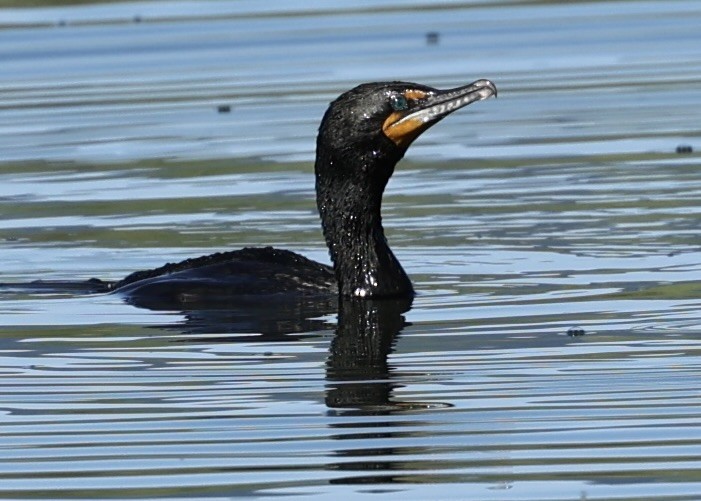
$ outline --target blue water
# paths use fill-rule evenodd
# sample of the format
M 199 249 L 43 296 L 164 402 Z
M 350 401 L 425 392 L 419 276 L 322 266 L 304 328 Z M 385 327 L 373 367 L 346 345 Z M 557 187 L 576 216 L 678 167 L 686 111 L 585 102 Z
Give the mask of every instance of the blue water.
M 138 308 L 110 295 L 46 294 L 0 290 L 0 498 L 199 498 L 547 500 L 695 500 L 701 498 L 701 282 L 700 199 L 701 5 L 697 2 L 432 2 L 400 0 L 312 6 L 304 2 L 148 2 L 0 10 L 0 281 L 118 279 L 135 270 L 244 245 L 276 245 L 328 263 L 314 203 L 312 166 L 316 129 L 329 100 L 363 80 L 403 79 L 445 88 L 488 77 L 499 86 L 499 98 L 471 105 L 430 130 L 413 145 L 388 186 L 382 211 L 388 238 L 419 292 L 408 312 L 402 304 L 352 304 L 338 316 L 335 305 L 318 305 L 305 315 L 283 308 L 176 311 Z

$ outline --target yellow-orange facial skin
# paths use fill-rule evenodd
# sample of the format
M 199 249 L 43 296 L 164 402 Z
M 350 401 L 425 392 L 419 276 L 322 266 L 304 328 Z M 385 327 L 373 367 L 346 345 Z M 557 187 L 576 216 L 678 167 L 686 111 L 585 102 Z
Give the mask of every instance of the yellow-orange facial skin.
M 393 112 L 385 121 L 383 125 L 383 131 L 386 136 L 396 144 L 401 147 L 408 147 L 423 131 L 424 121 L 417 118 L 402 120 L 407 114 L 406 112 Z
M 389 115 L 383 124 L 383 131 L 386 136 L 396 144 L 401 147 L 407 147 L 422 133 L 425 122 L 419 118 L 403 120 L 401 120 L 411 112 L 407 111 L 395 111 Z M 409 89 L 402 94 L 409 101 L 417 101 L 427 98 L 427 93 L 420 90 Z

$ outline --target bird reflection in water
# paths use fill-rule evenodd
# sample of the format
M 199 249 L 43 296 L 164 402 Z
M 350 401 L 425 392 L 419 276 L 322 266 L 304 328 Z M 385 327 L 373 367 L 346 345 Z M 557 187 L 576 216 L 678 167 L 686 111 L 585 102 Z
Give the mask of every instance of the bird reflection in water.
M 382 414 L 400 411 L 442 407 L 450 407 L 447 403 L 400 402 L 393 399 L 392 391 L 400 385 L 393 374 L 393 367 L 388 363 L 388 359 L 404 327 L 410 325 L 405 318 L 405 313 L 411 309 L 412 298 L 371 300 L 343 299 L 339 301 L 337 330 L 330 346 L 326 375 L 327 383 L 326 404 L 329 408 L 353 410 L 363 414 Z
M 254 302 L 246 306 L 239 303 L 228 308 L 202 309 L 183 311 L 184 323 L 152 326 L 161 330 L 177 331 L 186 335 L 208 334 L 208 342 L 292 342 L 318 336 L 318 332 L 328 329 L 327 317 L 337 311 L 337 322 L 335 334 L 331 341 L 326 362 L 326 404 L 330 409 L 377 414 L 408 410 L 450 406 L 444 403 L 399 402 L 392 399 L 392 391 L 400 385 L 395 380 L 388 359 L 403 329 L 409 324 L 404 316 L 412 307 L 413 298 L 388 299 L 330 298 L 307 298 L 303 301 L 282 301 L 272 307 L 269 303 L 263 307 Z M 196 336 L 185 340 L 201 342 L 203 338 Z
M 412 299 L 359 300 L 355 299 L 341 299 L 339 303 L 337 331 L 331 343 L 327 366 L 327 380 L 326 403 L 329 408 L 340 409 L 358 409 L 384 411 L 392 408 L 391 401 L 392 390 L 397 385 L 391 381 L 388 358 L 401 331 L 407 324 L 403 314 L 411 308 Z

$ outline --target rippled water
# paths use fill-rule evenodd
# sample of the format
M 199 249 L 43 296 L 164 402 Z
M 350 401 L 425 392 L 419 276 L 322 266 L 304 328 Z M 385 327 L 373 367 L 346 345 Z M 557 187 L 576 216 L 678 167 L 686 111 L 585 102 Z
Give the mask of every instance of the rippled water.
M 476 104 L 436 126 L 412 147 L 387 188 L 383 214 L 390 241 L 420 293 L 412 305 L 382 302 L 337 305 L 194 311 L 155 311 L 131 306 L 112 296 L 0 291 L 0 498 L 242 497 L 521 500 L 692 500 L 701 498 L 701 256 L 699 230 L 701 175 L 698 153 L 676 153 L 678 145 L 701 150 L 701 5 L 697 2 L 432 2 L 385 0 L 318 9 L 303 3 L 218 2 L 136 3 L 0 11 L 0 257 L 0 281 L 119 279 L 131 271 L 226 248 L 274 244 L 327 262 L 315 209 L 311 168 L 316 127 L 327 102 L 346 88 L 366 80 L 405 79 L 443 87 L 488 77 L 499 85 L 499 99 Z

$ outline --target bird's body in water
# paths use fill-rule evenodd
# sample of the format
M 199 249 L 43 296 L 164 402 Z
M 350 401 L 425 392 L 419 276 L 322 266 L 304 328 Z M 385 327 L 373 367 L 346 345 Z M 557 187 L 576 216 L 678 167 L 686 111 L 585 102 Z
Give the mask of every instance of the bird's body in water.
M 382 195 L 398 161 L 403 157 L 410 144 L 424 131 L 452 112 L 469 104 L 496 95 L 496 87 L 489 80 L 479 80 L 468 85 L 448 90 L 439 90 L 419 84 L 400 82 L 365 83 L 344 93 L 331 103 L 322 120 L 318 134 L 315 167 L 317 204 L 333 267 L 318 263 L 289 251 L 270 248 L 249 248 L 191 259 L 152 270 L 136 272 L 117 282 L 87 281 L 87 290 L 120 293 L 133 302 L 152 301 L 184 306 L 195 303 L 231 302 L 235 297 L 288 294 L 316 296 L 323 295 L 369 298 L 412 297 L 414 293 L 411 281 L 386 242 L 381 219 Z

